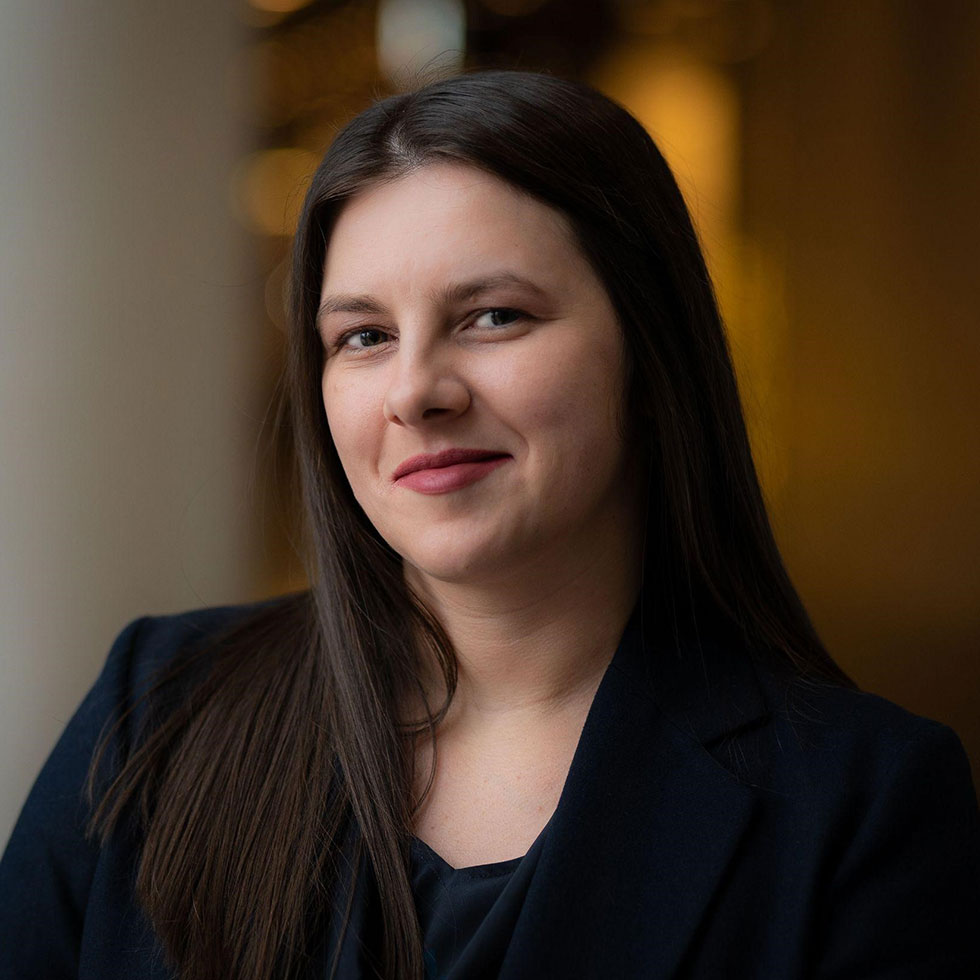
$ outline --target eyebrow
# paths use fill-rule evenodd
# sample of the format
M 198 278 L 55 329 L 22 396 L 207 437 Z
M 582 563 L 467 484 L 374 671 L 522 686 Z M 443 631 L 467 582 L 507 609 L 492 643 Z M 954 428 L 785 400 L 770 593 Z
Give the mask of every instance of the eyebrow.
M 499 273 L 463 282 L 449 284 L 445 288 L 429 293 L 430 299 L 439 300 L 448 305 L 470 300 L 479 295 L 503 286 L 522 286 L 542 298 L 547 295 L 543 289 L 531 281 L 513 272 L 505 271 Z M 319 325 L 326 316 L 335 313 L 362 313 L 380 315 L 389 312 L 382 303 L 370 295 L 337 294 L 325 298 L 319 307 L 316 320 Z

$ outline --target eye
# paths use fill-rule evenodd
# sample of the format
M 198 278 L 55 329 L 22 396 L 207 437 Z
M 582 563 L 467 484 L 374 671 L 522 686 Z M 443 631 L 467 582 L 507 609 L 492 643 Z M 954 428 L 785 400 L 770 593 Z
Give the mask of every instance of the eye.
M 357 350 L 371 348 L 385 342 L 389 335 L 384 331 L 377 328 L 364 328 L 350 331 L 339 338 L 335 345 L 337 349 L 350 348 Z
M 482 325 L 490 329 L 501 329 L 510 325 L 527 316 L 519 310 L 508 308 L 493 308 L 481 312 L 473 322 L 475 326 L 482 321 L 489 321 Z

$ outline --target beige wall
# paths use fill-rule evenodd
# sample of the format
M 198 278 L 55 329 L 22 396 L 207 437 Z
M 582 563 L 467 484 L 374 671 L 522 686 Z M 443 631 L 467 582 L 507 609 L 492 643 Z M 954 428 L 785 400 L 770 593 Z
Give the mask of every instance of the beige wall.
M 116 632 L 134 616 L 243 598 L 254 586 L 247 485 L 254 439 L 256 329 L 244 242 L 228 211 L 228 176 L 240 152 L 239 118 L 229 93 L 229 73 L 238 41 L 233 5 L 176 0 L 164 4 L 108 0 L 36 0 L 0 5 L 0 608 L 0 847 L 45 756 L 101 664 Z

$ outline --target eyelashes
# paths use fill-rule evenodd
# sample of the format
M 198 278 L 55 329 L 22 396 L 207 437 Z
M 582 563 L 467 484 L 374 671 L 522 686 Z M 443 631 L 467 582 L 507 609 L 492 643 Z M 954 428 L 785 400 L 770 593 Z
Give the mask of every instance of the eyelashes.
M 360 347 L 355 347 L 352 349 L 368 349 L 382 342 L 380 338 L 389 337 L 387 333 L 377 328 L 368 327 L 361 329 L 348 331 L 339 338 L 334 344 L 334 348 L 337 349 L 348 347 L 348 340 L 356 337 L 362 341 L 372 337 L 377 338 L 370 342 L 366 342 Z
M 502 329 L 510 325 L 517 320 L 527 316 L 522 311 L 512 308 L 501 307 L 499 308 L 490 308 L 479 314 L 475 320 L 479 320 L 485 317 L 491 317 L 497 314 L 513 315 L 515 319 L 503 324 L 494 324 L 491 329 Z

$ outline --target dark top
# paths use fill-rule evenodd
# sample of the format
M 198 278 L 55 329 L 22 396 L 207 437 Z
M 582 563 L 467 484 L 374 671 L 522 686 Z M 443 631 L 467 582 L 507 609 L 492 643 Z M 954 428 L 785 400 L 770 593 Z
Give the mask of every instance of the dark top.
M 558 804 L 506 929 L 498 974 L 503 980 L 725 978 L 945 980 L 980 977 L 980 816 L 965 752 L 953 731 L 869 694 L 828 686 L 802 685 L 778 665 L 725 639 L 662 647 L 646 638 L 634 616 L 595 695 Z M 132 894 L 139 840 L 121 832 L 103 848 L 85 840 L 82 784 L 99 732 L 178 649 L 200 641 L 244 615 L 240 607 L 137 620 L 118 637 L 99 679 L 69 724 L 31 791 L 0 865 L 0 979 L 170 980 L 161 948 Z M 350 924 L 341 942 L 337 917 L 326 923 L 322 956 L 309 975 L 323 978 L 336 949 L 342 980 L 369 977 L 360 952 L 371 927 L 372 872 L 363 854 L 356 863 Z M 126 752 L 131 729 L 125 722 L 113 751 Z
M 414 838 L 411 849 L 413 891 L 423 939 L 427 980 L 468 980 L 479 977 L 496 977 L 521 909 L 543 842 L 546 827 L 524 855 L 506 861 L 455 869 L 423 841 Z

